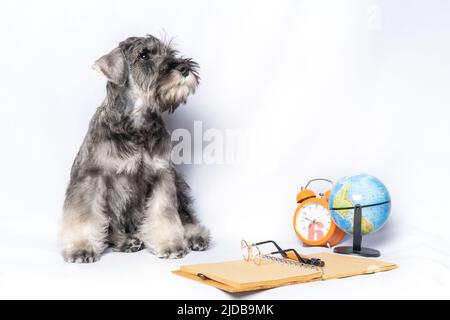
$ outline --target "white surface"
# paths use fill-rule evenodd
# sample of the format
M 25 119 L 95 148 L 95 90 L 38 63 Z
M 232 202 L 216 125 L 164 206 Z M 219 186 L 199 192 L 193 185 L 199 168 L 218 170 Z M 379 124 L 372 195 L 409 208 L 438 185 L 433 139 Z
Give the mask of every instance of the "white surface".
M 255 241 L 272 238 L 284 245 L 300 248 L 291 225 L 297 191 L 307 179 L 322 176 L 333 179 L 362 172 L 371 173 L 384 181 L 392 194 L 393 208 L 388 224 L 378 233 L 365 238 L 365 244 L 382 250 L 383 259 L 398 263 L 401 268 L 387 273 L 286 287 L 242 296 L 246 298 L 450 298 L 450 268 L 448 191 L 450 154 L 449 138 L 450 68 L 450 3 L 437 1 L 204 1 L 2 1 L 0 8 L 0 33 L 2 44 L 0 88 L 1 197 L 0 228 L 0 298 L 228 298 L 233 296 L 170 274 L 180 264 L 232 259 L 239 256 L 239 240 L 244 237 Z M 56 249 L 55 234 L 72 161 L 87 129 L 89 119 L 105 95 L 105 81 L 89 68 L 92 62 L 127 36 L 159 33 L 163 28 L 169 36 L 176 36 L 176 43 L 185 55 L 194 57 L 201 65 L 202 84 L 196 95 L 168 120 L 172 128 L 182 127 L 192 130 L 194 120 L 202 120 L 204 128 L 237 129 L 258 133 L 263 145 L 251 145 L 250 152 L 254 160 L 236 164 L 182 166 L 196 199 L 196 208 L 205 224 L 211 228 L 216 243 L 209 252 L 191 254 L 179 261 L 161 261 L 144 251 L 131 255 L 115 253 L 106 254 L 99 263 L 88 265 L 64 264 Z

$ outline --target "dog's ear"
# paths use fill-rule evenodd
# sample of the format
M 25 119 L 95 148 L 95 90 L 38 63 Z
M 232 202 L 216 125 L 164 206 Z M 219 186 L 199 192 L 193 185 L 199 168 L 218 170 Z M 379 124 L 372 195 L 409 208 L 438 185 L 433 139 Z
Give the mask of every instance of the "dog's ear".
M 96 61 L 92 67 L 96 70 L 102 74 L 110 81 L 120 86 L 124 85 L 128 77 L 128 66 L 123 53 L 120 48 L 115 48 L 109 53 L 101 57 Z

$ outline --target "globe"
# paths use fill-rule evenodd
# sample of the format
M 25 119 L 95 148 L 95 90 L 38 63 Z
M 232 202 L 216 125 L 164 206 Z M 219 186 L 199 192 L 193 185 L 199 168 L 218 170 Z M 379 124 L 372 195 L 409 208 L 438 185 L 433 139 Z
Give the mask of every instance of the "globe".
M 388 191 L 384 184 L 377 178 L 367 174 L 354 175 L 356 176 L 345 177 L 339 180 L 332 188 L 329 201 L 331 215 L 333 220 L 339 228 L 348 234 L 353 234 L 354 206 L 359 204 L 362 208 L 361 230 L 363 235 L 370 234 L 379 230 L 386 222 L 389 216 L 391 207 L 390 200 L 390 196 Z M 340 210 L 335 210 L 339 208 L 345 208 Z

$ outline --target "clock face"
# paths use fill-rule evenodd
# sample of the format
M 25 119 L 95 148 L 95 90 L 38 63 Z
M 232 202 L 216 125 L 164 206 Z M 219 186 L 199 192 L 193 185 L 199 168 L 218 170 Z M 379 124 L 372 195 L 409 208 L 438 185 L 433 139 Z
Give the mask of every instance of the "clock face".
M 328 233 L 331 227 L 331 216 L 329 210 L 321 204 L 312 202 L 305 205 L 301 207 L 297 215 L 296 224 L 296 229 L 301 235 L 305 239 L 312 241 L 319 241 L 325 237 Z

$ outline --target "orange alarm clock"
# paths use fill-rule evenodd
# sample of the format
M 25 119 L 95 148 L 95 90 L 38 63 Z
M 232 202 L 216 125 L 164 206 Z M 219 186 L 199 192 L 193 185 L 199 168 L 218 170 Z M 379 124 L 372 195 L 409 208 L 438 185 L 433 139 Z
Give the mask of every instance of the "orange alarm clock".
M 293 220 L 294 228 L 297 235 L 305 245 L 314 246 L 325 246 L 332 247 L 341 241 L 345 234 L 345 232 L 338 228 L 332 219 L 329 207 L 328 201 L 331 191 L 329 190 L 322 194 L 317 194 L 308 188 L 309 184 L 316 181 L 326 181 L 333 185 L 333 182 L 327 179 L 323 179 L 313 179 L 308 182 L 304 188 L 303 186 L 297 196 L 297 201 L 298 205 Z

